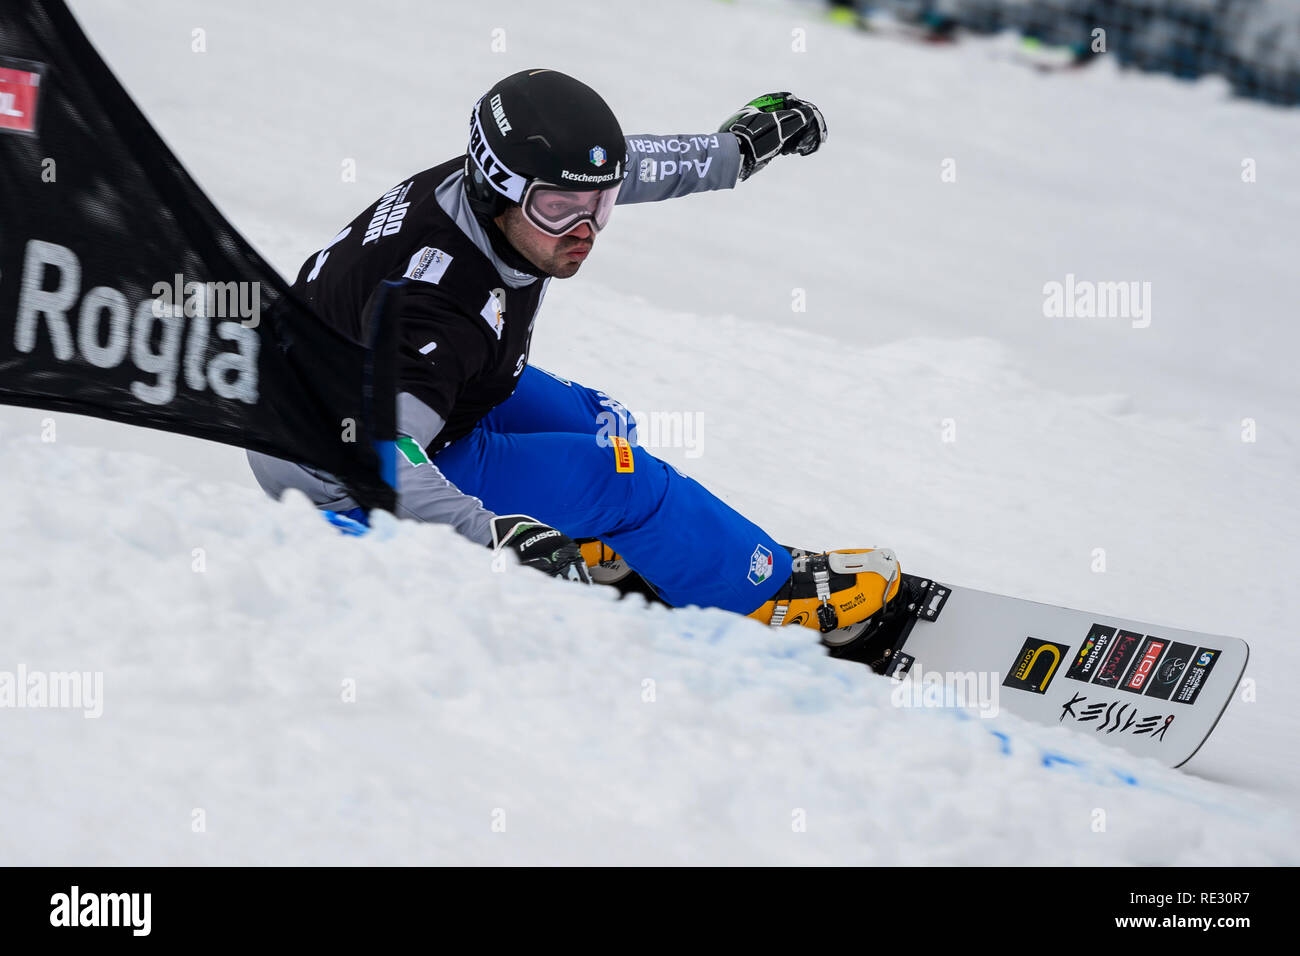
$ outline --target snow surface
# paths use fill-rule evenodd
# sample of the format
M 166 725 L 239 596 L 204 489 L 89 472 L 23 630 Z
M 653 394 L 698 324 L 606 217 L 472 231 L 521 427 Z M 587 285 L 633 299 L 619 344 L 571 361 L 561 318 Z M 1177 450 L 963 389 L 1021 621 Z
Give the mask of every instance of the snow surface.
M 444 528 L 401 523 L 363 541 L 336 536 L 302 500 L 265 501 L 235 449 L 61 414 L 0 408 L 0 670 L 102 671 L 102 717 L 55 709 L 0 709 L 0 861 L 15 863 L 436 863 L 1267 864 L 1300 862 L 1295 642 L 1297 551 L 1294 294 L 1300 113 L 1231 100 L 1220 83 L 1124 75 L 1105 62 L 1081 74 L 1040 76 L 994 59 L 980 42 L 941 50 L 874 39 L 825 25 L 806 8 L 660 1 L 594 17 L 589 3 L 312 3 L 75 0 L 74 11 L 134 96 L 223 210 L 288 275 L 360 208 L 403 176 L 462 150 L 469 104 L 500 75 L 538 64 L 568 70 L 600 88 L 632 132 L 702 132 L 761 91 L 791 88 L 824 108 L 832 137 L 817 157 L 781 160 L 735 191 L 619 211 L 577 280 L 552 284 L 533 349 L 537 364 L 608 391 L 634 410 L 699 415 L 700 445 L 656 450 L 787 542 L 813 547 L 892 546 L 906 567 L 977 588 L 1242 637 L 1252 644 L 1249 694 L 1238 695 L 1204 749 L 1181 771 L 1166 770 L 1068 730 L 893 706 L 889 682 L 825 657 L 807 633 L 770 630 L 715 610 L 648 608 L 513 568 L 494 574 L 484 553 Z M 1042 288 L 1065 277 L 1153 283 L 1153 320 L 1044 318 Z M 806 29 L 808 53 L 791 52 L 793 29 Z M 1241 182 L 1242 159 L 1256 160 L 1258 182 Z M 191 52 L 193 29 L 206 30 L 207 53 Z M 957 182 L 940 182 L 944 159 L 956 159 Z M 504 28 L 507 53 L 491 53 L 494 28 Z M 1256 421 L 1257 441 L 1242 442 L 1243 418 Z

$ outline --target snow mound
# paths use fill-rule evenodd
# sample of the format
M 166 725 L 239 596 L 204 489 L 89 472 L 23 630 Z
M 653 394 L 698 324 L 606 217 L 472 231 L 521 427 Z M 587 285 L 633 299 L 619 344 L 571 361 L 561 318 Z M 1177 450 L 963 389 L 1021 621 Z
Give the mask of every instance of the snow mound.
M 1061 863 L 1295 863 L 1288 817 L 1237 791 L 1138 761 L 1065 731 L 894 706 L 889 681 L 825 657 L 808 631 L 769 629 L 717 610 L 670 610 L 549 579 L 513 565 L 494 573 L 488 553 L 444 528 L 389 521 L 361 541 L 337 535 L 300 497 L 276 505 L 246 487 L 201 481 L 147 455 L 73 447 L 0 433 L 4 469 L 0 600 L 6 608 L 1 672 L 101 674 L 95 707 L 0 708 L 0 758 L 9 770 L 0 780 L 0 859 L 23 864 L 332 863 L 1014 863 L 1032 846 L 1035 859 Z M 1092 829 L 1099 808 L 1107 829 Z

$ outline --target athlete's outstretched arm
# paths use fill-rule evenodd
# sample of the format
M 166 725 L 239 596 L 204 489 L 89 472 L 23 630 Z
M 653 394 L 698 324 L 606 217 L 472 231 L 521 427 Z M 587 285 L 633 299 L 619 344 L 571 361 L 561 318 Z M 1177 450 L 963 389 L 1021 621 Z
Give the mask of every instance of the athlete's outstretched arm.
M 825 121 L 817 107 L 786 92 L 765 94 L 751 101 L 724 121 L 718 133 L 663 135 L 645 134 L 625 137 L 629 165 L 616 202 L 623 204 L 657 201 L 700 192 L 731 188 L 759 170 L 778 155 L 814 153 L 828 136 Z
M 617 204 L 652 202 L 708 191 L 734 188 L 743 164 L 737 137 L 727 131 L 698 134 L 626 136 L 628 169 L 619 192 Z

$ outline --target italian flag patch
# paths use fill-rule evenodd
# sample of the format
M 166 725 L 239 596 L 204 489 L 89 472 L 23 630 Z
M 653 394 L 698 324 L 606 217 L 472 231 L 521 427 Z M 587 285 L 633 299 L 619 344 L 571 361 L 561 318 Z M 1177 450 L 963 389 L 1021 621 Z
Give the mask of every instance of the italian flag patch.
M 396 447 L 412 466 L 431 463 L 420 444 L 408 436 L 400 436 L 396 441 Z

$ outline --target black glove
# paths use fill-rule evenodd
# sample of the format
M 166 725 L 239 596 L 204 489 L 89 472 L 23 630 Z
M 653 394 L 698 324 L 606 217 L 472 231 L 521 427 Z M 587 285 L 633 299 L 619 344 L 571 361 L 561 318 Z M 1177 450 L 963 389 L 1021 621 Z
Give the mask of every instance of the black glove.
M 523 514 L 495 517 L 491 522 L 493 550 L 498 553 L 506 549 L 514 550 L 522 564 L 538 569 L 549 575 L 590 584 L 590 575 L 579 545 L 562 533 Z
M 817 107 L 786 92 L 764 94 L 753 100 L 723 123 L 719 130 L 737 135 L 742 156 L 740 180 L 744 180 L 763 167 L 777 155 L 796 153 L 806 155 L 816 151 L 827 138 L 826 122 Z

